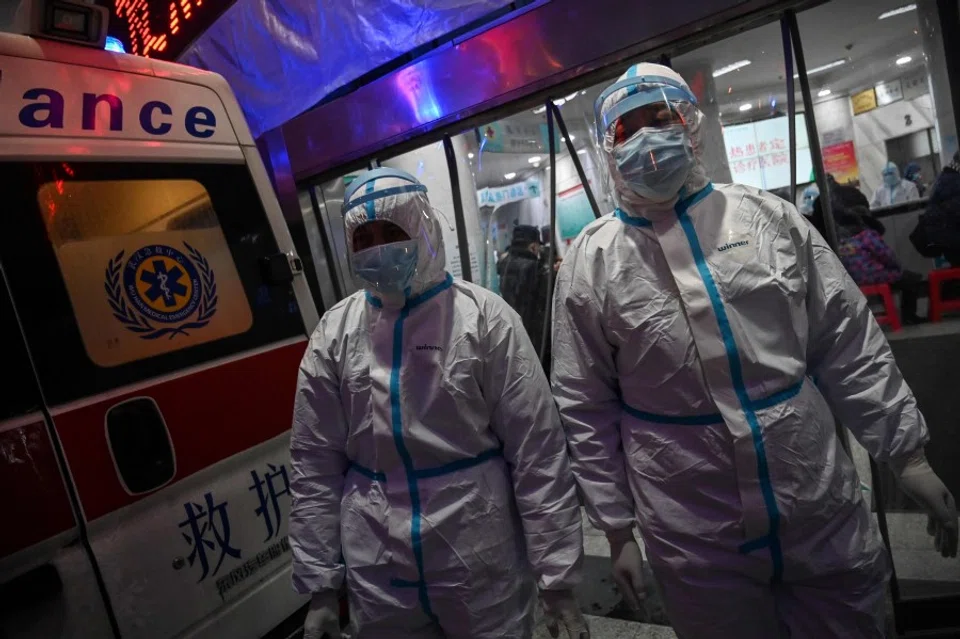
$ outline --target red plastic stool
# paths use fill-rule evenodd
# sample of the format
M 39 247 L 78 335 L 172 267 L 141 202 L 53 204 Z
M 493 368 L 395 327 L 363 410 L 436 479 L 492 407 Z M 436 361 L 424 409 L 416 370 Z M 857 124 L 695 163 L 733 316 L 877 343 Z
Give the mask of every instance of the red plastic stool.
M 943 311 L 960 311 L 960 299 L 943 301 L 942 296 L 941 284 L 946 281 L 956 280 L 960 280 L 960 268 L 952 268 L 934 270 L 929 273 L 929 296 L 930 300 L 929 311 L 929 317 L 931 322 L 941 322 Z
M 881 297 L 885 308 L 885 314 L 875 314 L 875 318 L 878 324 L 883 325 L 888 325 L 895 332 L 901 330 L 901 323 L 894 301 L 891 289 L 889 284 L 879 284 L 875 285 L 865 285 L 859 287 L 864 296 L 868 298 L 877 296 Z

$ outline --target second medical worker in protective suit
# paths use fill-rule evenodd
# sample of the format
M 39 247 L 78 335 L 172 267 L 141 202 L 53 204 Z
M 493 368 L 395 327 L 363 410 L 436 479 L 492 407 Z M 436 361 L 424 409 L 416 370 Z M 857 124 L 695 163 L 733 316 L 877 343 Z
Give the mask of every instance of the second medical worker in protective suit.
M 642 592 L 641 556 L 631 530 L 637 521 L 673 627 L 682 639 L 883 638 L 885 582 L 888 568 L 884 547 L 873 529 L 854 466 L 836 438 L 831 410 L 876 459 L 892 466 L 906 492 L 933 514 L 939 551 L 956 554 L 957 516 L 952 497 L 923 458 L 928 431 L 883 335 L 857 289 L 830 248 L 789 203 L 762 191 L 738 185 L 712 185 L 700 163 L 704 117 L 684 79 L 666 67 L 641 63 L 598 97 L 598 140 L 611 172 L 618 210 L 586 227 L 564 256 L 555 301 L 553 385 L 571 450 L 571 458 L 591 521 L 608 535 L 616 580 L 629 600 Z
M 889 206 L 919 199 L 920 195 L 916 185 L 912 181 L 902 178 L 896 164 L 888 161 L 882 172 L 882 183 L 875 191 L 870 204 L 871 208 L 876 208 Z
M 402 171 L 381 168 L 358 176 L 346 192 L 343 210 L 353 269 L 365 288 L 324 313 L 301 363 L 291 441 L 291 496 L 290 536 L 295 590 L 312 596 L 305 628 L 305 639 L 339 638 L 337 592 L 346 577 L 354 639 L 523 639 L 530 637 L 538 585 L 548 627 L 564 626 L 570 639 L 589 637 L 572 592 L 583 560 L 580 511 L 558 415 L 545 377 L 519 317 L 495 294 L 446 274 L 441 229 L 421 183 Z

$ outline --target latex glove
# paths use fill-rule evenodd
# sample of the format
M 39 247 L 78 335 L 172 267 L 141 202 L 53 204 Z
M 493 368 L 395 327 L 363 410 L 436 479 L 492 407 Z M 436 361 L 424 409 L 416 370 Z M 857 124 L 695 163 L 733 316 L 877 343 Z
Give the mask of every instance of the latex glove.
M 540 597 L 543 608 L 546 626 L 551 637 L 557 639 L 561 626 L 565 631 L 565 637 L 572 639 L 590 639 L 589 630 L 572 590 L 545 590 L 540 592 Z
M 956 557 L 958 549 L 958 511 L 953 496 L 927 462 L 922 448 L 904 460 L 892 460 L 890 466 L 897 476 L 902 490 L 924 508 L 928 514 L 927 532 L 934 537 L 936 550 L 944 557 Z
M 324 590 L 312 595 L 304 624 L 303 639 L 341 639 L 338 592 L 334 590 Z
M 612 532 L 607 534 L 607 538 L 610 545 L 611 553 L 613 578 L 628 606 L 634 610 L 640 610 L 643 601 L 646 597 L 646 589 L 643 576 L 643 563 L 642 554 L 630 528 Z

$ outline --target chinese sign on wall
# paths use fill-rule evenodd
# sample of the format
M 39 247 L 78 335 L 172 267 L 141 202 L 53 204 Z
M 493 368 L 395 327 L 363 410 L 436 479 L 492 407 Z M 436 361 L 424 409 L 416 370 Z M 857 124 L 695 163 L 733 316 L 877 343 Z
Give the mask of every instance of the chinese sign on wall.
M 779 117 L 745 124 L 724 127 L 723 132 L 728 160 L 734 182 L 769 190 L 790 185 L 789 129 L 787 117 Z M 797 183 L 806 183 L 813 172 L 805 123 L 803 115 L 796 115 L 797 151 Z
M 855 149 L 853 141 L 849 140 L 823 147 L 822 153 L 825 171 L 830 174 L 841 184 L 859 183 L 859 172 Z

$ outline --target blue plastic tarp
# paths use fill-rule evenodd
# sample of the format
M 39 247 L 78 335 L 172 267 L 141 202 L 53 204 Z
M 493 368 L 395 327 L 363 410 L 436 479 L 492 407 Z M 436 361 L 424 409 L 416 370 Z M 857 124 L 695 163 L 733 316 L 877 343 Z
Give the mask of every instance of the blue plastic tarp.
M 280 125 L 313 106 L 330 93 L 375 68 L 509 4 L 508 0 L 297 0 L 239 0 L 181 55 L 180 62 L 219 73 L 225 77 L 235 92 L 254 136 Z

